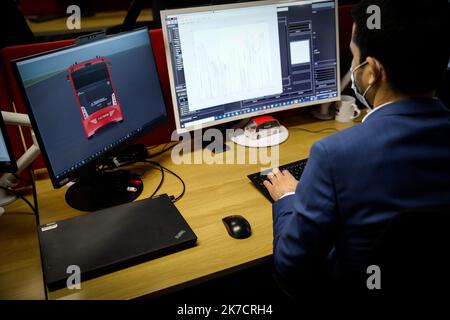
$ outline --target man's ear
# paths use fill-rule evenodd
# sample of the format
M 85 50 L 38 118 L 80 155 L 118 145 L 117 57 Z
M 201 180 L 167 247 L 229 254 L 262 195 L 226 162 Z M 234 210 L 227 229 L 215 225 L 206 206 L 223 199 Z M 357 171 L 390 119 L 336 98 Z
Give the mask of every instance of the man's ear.
M 369 73 L 369 77 L 368 81 L 369 85 L 373 84 L 382 77 L 383 69 L 382 65 L 381 64 L 377 59 L 370 57 L 367 58 L 367 59 L 369 67 L 368 69 Z

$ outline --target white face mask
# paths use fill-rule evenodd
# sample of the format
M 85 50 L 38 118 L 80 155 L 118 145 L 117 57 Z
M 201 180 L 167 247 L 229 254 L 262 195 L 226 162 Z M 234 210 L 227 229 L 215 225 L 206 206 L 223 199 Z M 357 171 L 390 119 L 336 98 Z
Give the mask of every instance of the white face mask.
M 357 99 L 365 106 L 370 110 L 372 110 L 372 108 L 365 97 L 369 90 L 371 89 L 372 85 L 369 85 L 368 87 L 363 94 L 360 93 L 357 87 L 355 78 L 354 73 L 355 71 L 363 66 L 369 62 L 367 60 L 356 67 L 355 69 L 351 70 L 351 76 L 352 86 L 351 86 L 354 92 Z

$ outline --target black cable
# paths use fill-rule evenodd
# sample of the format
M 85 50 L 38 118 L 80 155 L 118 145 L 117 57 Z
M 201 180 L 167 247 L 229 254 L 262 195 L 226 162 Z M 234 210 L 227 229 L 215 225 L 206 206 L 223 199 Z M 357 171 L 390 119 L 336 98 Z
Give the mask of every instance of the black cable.
M 29 169 L 29 173 L 32 178 L 31 183 L 30 181 L 26 179 L 21 177 L 15 173 L 11 174 L 18 180 L 24 183 L 28 186 L 32 186 L 33 199 L 34 207 L 36 215 L 36 221 L 38 226 L 40 225 L 40 221 L 38 204 L 36 187 L 35 184 L 35 180 L 33 171 L 30 167 Z
M 149 162 L 155 166 L 159 167 L 159 168 L 161 172 L 161 179 L 157 187 L 153 193 L 151 194 L 150 198 L 154 197 L 156 194 L 160 189 L 164 181 L 164 172 L 163 168 L 160 164 L 156 162 L 151 161 Z M 147 162 L 146 160 L 145 162 Z
M 110 163 L 102 164 L 99 166 L 97 168 L 98 171 L 103 172 L 108 170 L 112 170 L 127 166 L 137 163 L 140 160 L 129 160 L 131 161 L 124 162 L 117 166 L 113 164 Z
M 150 154 L 149 157 L 150 158 L 152 158 L 160 155 L 174 148 L 178 143 L 179 142 L 177 142 L 172 145 L 168 147 L 166 146 L 170 143 L 166 143 L 163 147 L 161 151 L 159 151 L 154 154 Z
M 179 196 L 175 198 L 173 202 L 177 202 L 179 200 L 184 196 L 186 188 L 185 184 L 182 178 L 172 171 L 167 168 L 162 166 L 162 168 L 170 173 L 175 176 L 175 177 L 179 179 L 179 180 L 182 184 L 183 188 L 182 192 Z
M 36 210 L 30 202 L 22 195 L 18 192 L 14 190 L 10 189 L 6 187 L 0 186 L 0 189 L 2 189 L 9 192 L 13 194 L 27 203 L 30 208 L 31 208 L 35 215 L 36 214 L 37 216 L 37 212 Z
M 174 172 L 167 168 L 163 166 L 157 162 L 150 160 L 145 160 L 144 162 L 152 164 L 161 168 L 162 168 L 162 170 L 166 171 L 174 176 L 182 183 L 183 189 L 180 195 L 176 197 L 173 201 L 173 202 L 177 202 L 179 200 L 184 196 L 186 188 L 185 184 L 182 178 Z M 151 195 L 154 196 L 154 195 L 155 194 Z
M 129 161 L 121 163 L 119 166 L 110 163 L 104 164 L 101 165 L 97 167 L 97 170 L 101 172 L 105 172 L 111 170 L 113 173 L 116 169 L 134 164 L 138 162 L 141 162 L 142 160 L 137 159 Z M 161 188 L 165 178 L 164 169 L 156 162 L 150 162 L 161 171 L 161 179 L 158 185 L 155 190 L 150 197 L 151 198 L 156 195 L 156 194 L 160 189 Z
M 289 130 L 297 130 L 306 132 L 310 133 L 317 134 L 323 133 L 327 131 L 339 132 L 341 131 L 335 128 L 327 128 L 319 130 L 312 130 L 303 128 L 293 127 L 294 128 L 289 128 Z
M 148 147 L 147 150 L 152 150 L 157 148 L 161 145 L 160 144 L 158 145 L 153 145 Z M 168 143 L 164 144 L 167 145 L 167 144 Z
M 30 166 L 29 170 L 31 177 L 32 191 L 33 193 L 34 207 L 36 211 L 36 220 L 38 227 L 40 224 L 40 219 L 38 202 L 37 195 L 37 191 L 35 181 L 35 177 L 33 169 Z
M 127 166 L 134 164 L 143 160 L 141 157 L 125 156 L 122 155 L 115 158 L 120 164 L 118 165 L 114 162 L 114 158 L 111 158 L 97 166 L 97 170 L 101 171 L 100 172 L 108 170 L 112 170 Z M 147 154 L 148 158 L 152 158 L 160 155 L 172 149 L 174 146 L 178 144 L 178 142 L 177 142 L 172 145 L 168 147 L 166 146 L 171 142 L 167 142 L 169 143 L 164 144 L 163 149 L 159 151 L 154 154 Z M 157 146 L 155 147 L 150 148 L 150 150 L 155 148 L 159 146 Z
M 183 189 L 180 195 L 176 197 L 173 201 L 174 202 L 178 201 L 184 196 L 186 188 L 185 184 L 181 177 L 169 169 L 163 166 L 156 161 L 148 160 L 135 159 L 121 163 L 118 166 L 112 163 L 111 162 L 99 165 L 97 168 L 98 171 L 103 172 L 109 170 L 113 170 L 134 164 L 138 162 L 143 162 L 151 164 L 156 167 L 160 169 L 161 173 L 161 179 L 158 185 L 154 191 L 150 196 L 150 198 L 154 197 L 161 188 L 164 182 L 165 176 L 164 172 L 166 171 L 174 176 L 182 183 Z M 177 142 L 172 145 L 168 147 L 167 146 L 170 142 L 163 146 L 162 150 L 154 154 L 149 155 L 149 158 L 155 157 L 169 150 L 179 143 Z M 123 161 L 124 159 L 120 159 Z
M 166 148 L 168 144 L 167 142 L 163 147 L 162 150 L 159 151 L 153 154 L 149 154 L 149 158 L 157 157 L 158 156 L 173 148 L 175 145 L 175 144 L 167 148 Z
M 11 174 L 18 180 L 21 181 L 27 185 L 31 185 L 32 183 L 26 179 L 21 177 L 18 175 L 14 173 Z

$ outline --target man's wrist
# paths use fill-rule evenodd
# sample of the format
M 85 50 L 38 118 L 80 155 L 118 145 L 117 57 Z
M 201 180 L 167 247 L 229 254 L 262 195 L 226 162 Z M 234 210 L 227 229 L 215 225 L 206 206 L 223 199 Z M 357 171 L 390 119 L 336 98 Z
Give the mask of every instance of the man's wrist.
M 283 194 L 278 200 L 284 199 L 283 198 L 288 196 L 295 195 L 295 192 L 290 192 Z

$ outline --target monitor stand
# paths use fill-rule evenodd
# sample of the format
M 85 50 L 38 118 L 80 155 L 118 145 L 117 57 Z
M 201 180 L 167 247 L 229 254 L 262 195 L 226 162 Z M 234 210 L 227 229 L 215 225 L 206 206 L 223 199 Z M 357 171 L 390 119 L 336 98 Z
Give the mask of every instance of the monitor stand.
M 125 170 L 121 170 L 110 172 L 100 172 L 90 168 L 81 174 L 77 182 L 70 186 L 65 195 L 66 202 L 73 208 L 82 211 L 86 211 L 90 212 L 133 201 L 143 192 L 143 183 L 139 176 L 130 172 Z
M 333 103 L 326 103 L 321 105 L 319 110 L 316 109 L 311 112 L 312 115 L 316 118 L 320 120 L 331 120 L 335 118 L 335 113 L 333 107 L 332 109 Z
M 288 139 L 289 135 L 288 129 L 284 126 L 280 125 L 278 133 L 270 135 L 266 137 L 259 137 L 256 139 L 252 139 L 246 136 L 244 132 L 244 127 L 251 119 L 247 118 L 239 122 L 237 126 L 232 129 L 236 129 L 235 133 L 230 139 L 236 144 L 252 148 L 262 148 L 275 146 L 280 144 L 284 142 Z M 236 130 L 237 129 L 243 129 L 241 130 Z

